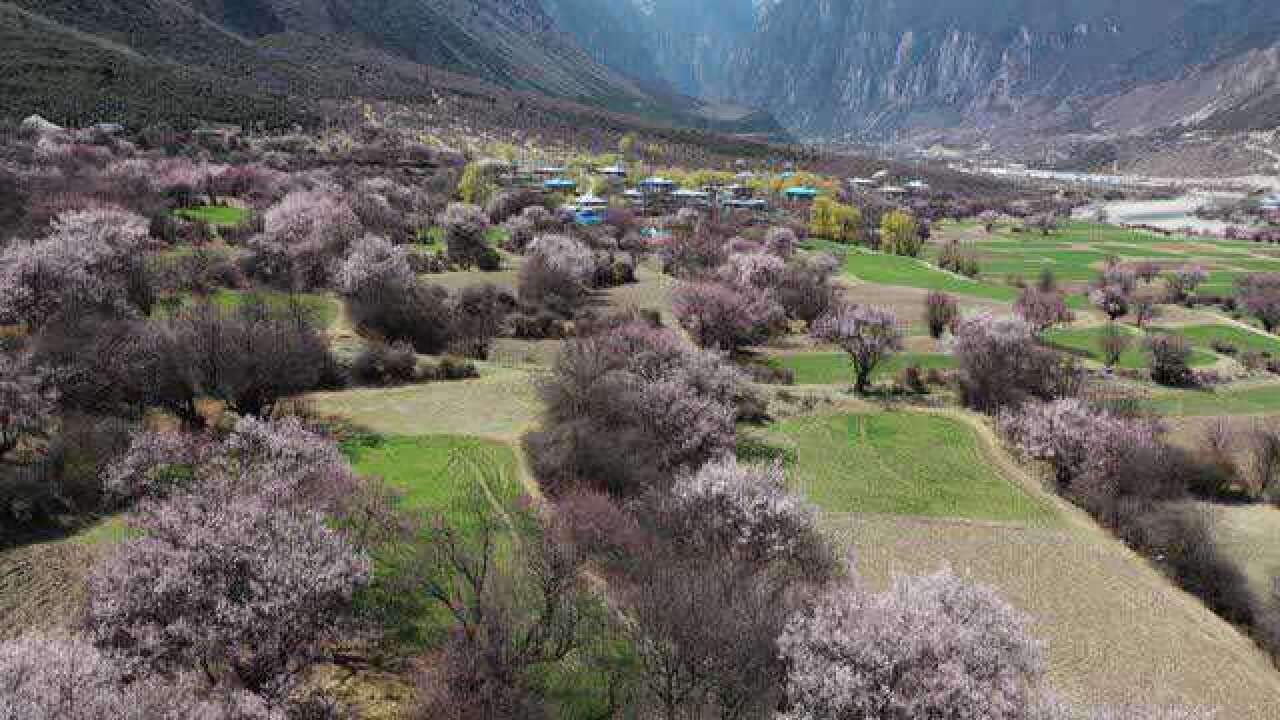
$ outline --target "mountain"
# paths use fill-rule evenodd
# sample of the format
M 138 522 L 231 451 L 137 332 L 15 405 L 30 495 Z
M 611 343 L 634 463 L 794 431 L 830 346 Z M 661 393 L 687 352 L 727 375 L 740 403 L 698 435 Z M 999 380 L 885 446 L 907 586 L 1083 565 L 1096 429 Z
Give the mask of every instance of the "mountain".
M 756 0 L 588 0 L 542 0 L 548 13 L 562 29 L 573 34 L 592 55 L 608 66 L 655 85 L 663 84 L 680 93 L 718 101 L 730 101 L 726 91 L 739 54 L 754 35 L 756 28 Z
M 430 97 L 433 68 L 474 77 L 511 90 L 534 92 L 706 129 L 773 132 L 779 127 L 768 115 L 700 101 L 665 88 L 651 88 L 594 60 L 571 35 L 560 30 L 538 0 L 6 0 L 0 3 L 0 115 L 15 117 L 37 112 L 62 121 L 109 119 L 189 121 L 192 115 L 208 120 L 284 122 L 297 119 L 315 98 L 361 96 Z
M 778 97 L 771 106 L 790 125 L 813 134 L 826 135 L 970 125 L 1045 130 L 1127 129 L 1179 120 L 1205 119 L 1226 110 L 1196 87 L 1215 68 L 1280 43 L 1280 4 L 1265 0 L 952 0 L 850 0 L 841 4 L 815 0 L 781 0 L 762 14 L 757 32 L 730 93 L 742 100 Z M 1144 94 L 1184 100 L 1176 105 L 1135 110 L 1135 101 Z
M 590 0 L 555 0 L 548 11 L 599 59 L 616 68 L 634 65 L 685 91 L 771 110 L 794 132 L 813 137 L 873 137 L 946 128 L 1003 129 L 1031 132 L 1124 132 L 1173 125 L 1239 130 L 1274 127 L 1280 120 L 1280 78 L 1274 61 L 1280 50 L 1280 4 L 1272 0 L 742 0 L 708 0 L 698 3 L 669 0 L 616 0 L 611 14 L 625 18 L 592 20 Z M 651 48 L 651 63 L 643 66 L 628 46 Z M 626 45 L 608 44 L 623 35 Z

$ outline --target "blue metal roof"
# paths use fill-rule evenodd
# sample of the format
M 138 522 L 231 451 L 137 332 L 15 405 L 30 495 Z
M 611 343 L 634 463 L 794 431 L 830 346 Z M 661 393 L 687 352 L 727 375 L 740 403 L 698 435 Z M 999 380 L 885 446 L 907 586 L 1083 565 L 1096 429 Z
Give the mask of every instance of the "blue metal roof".
M 785 194 L 792 197 L 815 197 L 819 192 L 814 188 L 802 186 L 787 188 Z

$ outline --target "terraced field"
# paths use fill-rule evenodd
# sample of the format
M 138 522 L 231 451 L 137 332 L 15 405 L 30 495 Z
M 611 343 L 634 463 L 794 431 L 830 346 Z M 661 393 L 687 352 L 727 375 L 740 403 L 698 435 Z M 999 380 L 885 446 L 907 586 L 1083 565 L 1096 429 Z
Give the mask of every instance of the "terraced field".
M 1046 267 L 1052 269 L 1058 280 L 1071 285 L 1082 285 L 1097 277 L 1106 257 L 1116 257 L 1124 261 L 1150 260 L 1166 268 L 1192 262 L 1202 264 L 1209 272 L 1209 279 L 1198 289 L 1201 293 L 1223 295 L 1233 294 L 1235 279 L 1249 272 L 1280 270 L 1280 262 L 1266 252 L 1269 247 L 1249 242 L 1206 238 L 1169 237 L 1107 225 L 1071 221 L 1050 234 L 1014 232 L 1012 225 L 1001 225 L 991 234 L 945 223 L 939 226 L 937 236 L 925 257 L 935 259 L 942 244 L 952 239 L 960 241 L 977 253 L 981 267 L 980 280 L 987 283 L 1004 283 L 1013 275 L 1032 280 Z
M 811 352 L 779 355 L 775 358 L 780 366 L 793 372 L 796 385 L 851 385 L 855 378 L 854 370 L 848 355 L 844 353 Z M 955 358 L 947 354 L 907 352 L 895 356 L 877 367 L 872 376 L 874 380 L 881 381 L 897 377 L 906 368 L 915 365 L 925 371 L 950 369 L 956 366 Z
M 1096 325 L 1088 327 L 1075 327 L 1052 330 L 1045 333 L 1044 338 L 1051 345 L 1065 351 L 1104 364 L 1105 359 L 1099 347 L 1099 342 L 1105 326 Z M 1150 366 L 1150 355 L 1143 347 L 1144 333 L 1126 325 L 1117 325 L 1132 336 L 1132 344 L 1122 355 L 1116 367 L 1125 369 L 1144 369 Z M 1219 356 L 1205 346 L 1197 342 L 1187 363 L 1194 368 L 1211 366 L 1219 361 Z
M 1008 481 L 989 462 L 971 429 L 951 418 L 912 412 L 881 413 L 875 412 L 805 417 L 780 423 L 770 430 L 790 440 L 796 457 L 793 481 L 796 489 L 828 513 L 874 513 L 1019 522 L 1038 526 L 1054 524 L 1054 512 Z
M 1263 381 L 1230 385 L 1218 388 L 1182 390 L 1164 390 L 1154 394 L 1149 404 L 1153 411 L 1163 414 L 1177 416 L 1256 415 L 1280 413 L 1280 383 Z
M 861 248 L 818 240 L 810 240 L 804 247 L 816 251 L 829 252 L 843 259 L 843 274 L 850 279 L 873 284 L 920 288 L 930 290 L 939 290 L 960 295 L 1000 301 L 1011 301 L 1017 298 L 1017 291 L 1011 287 L 974 281 L 945 271 L 918 259 L 869 251 Z
M 791 439 L 786 448 L 797 486 L 824 510 L 823 526 L 856 556 L 860 574 L 881 587 L 895 574 L 929 572 L 946 563 L 961 574 L 992 585 L 1005 598 L 1037 619 L 1034 631 L 1048 643 L 1049 677 L 1056 689 L 1080 703 L 1214 705 L 1225 717 L 1268 718 L 1280 713 L 1280 677 L 1248 639 L 1180 591 L 1076 509 L 1046 491 L 999 448 L 984 421 L 953 410 L 937 416 L 906 412 L 880 414 L 861 410 L 854 413 L 792 419 L 774 428 L 776 437 Z M 950 494 L 963 490 L 965 499 Z

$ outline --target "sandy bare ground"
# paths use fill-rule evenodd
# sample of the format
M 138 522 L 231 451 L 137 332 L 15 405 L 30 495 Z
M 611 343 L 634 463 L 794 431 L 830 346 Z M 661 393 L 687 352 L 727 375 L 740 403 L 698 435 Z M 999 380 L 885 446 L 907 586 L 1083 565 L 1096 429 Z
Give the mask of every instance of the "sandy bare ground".
M 995 586 L 1003 596 L 1038 619 L 1036 632 L 1049 643 L 1050 679 L 1060 691 L 1079 702 L 1121 704 L 1206 704 L 1220 707 L 1223 718 L 1280 718 L 1280 676 L 1251 641 L 1163 578 L 1156 570 L 1101 529 L 1082 512 L 1046 490 L 1003 451 L 985 421 L 961 411 L 940 410 L 976 428 L 990 458 L 1003 474 L 1054 505 L 1066 521 L 1066 528 L 1047 529 L 932 519 L 861 514 L 828 518 L 827 524 L 835 535 L 856 549 L 863 574 L 881 584 L 895 573 L 931 571 L 948 562 L 956 571 Z

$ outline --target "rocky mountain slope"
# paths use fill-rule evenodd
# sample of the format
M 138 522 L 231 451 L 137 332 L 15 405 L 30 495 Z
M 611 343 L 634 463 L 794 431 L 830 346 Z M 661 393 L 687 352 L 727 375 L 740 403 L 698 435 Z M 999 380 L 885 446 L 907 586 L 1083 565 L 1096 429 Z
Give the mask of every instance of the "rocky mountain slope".
M 516 90 L 540 93 L 709 129 L 774 131 L 778 127 L 768 116 L 746 111 L 731 113 L 666 89 L 652 89 L 592 59 L 573 37 L 558 28 L 538 0 L 4 0 L 0 10 L 0 115 L 14 116 L 37 112 L 68 121 L 199 117 L 227 121 L 292 119 L 309 98 L 371 95 L 406 97 L 429 97 L 433 67 L 463 74 Z
M 552 0 L 542 0 L 548 13 L 562 29 L 573 34 L 593 56 L 608 66 L 655 85 L 665 85 L 680 93 L 717 101 L 729 101 L 730 77 L 738 63 L 739 57 L 756 33 L 756 0 Z
M 1126 132 L 1176 124 L 1233 130 L 1271 128 L 1280 122 L 1280 77 L 1275 68 L 1280 49 L 1280 4 L 1270 0 L 707 0 L 697 3 L 660 0 L 619 0 L 614 15 L 626 14 L 627 43 L 651 48 L 652 66 L 645 70 L 684 90 L 770 109 L 790 128 L 804 135 L 826 137 L 869 136 L 944 128 L 1012 129 L 1035 132 Z M 549 12 L 599 58 L 615 67 L 640 65 L 631 52 L 609 40 L 620 36 L 607 18 L 592 20 L 588 0 L 554 0 Z M 693 78 L 681 71 L 692 66 Z

